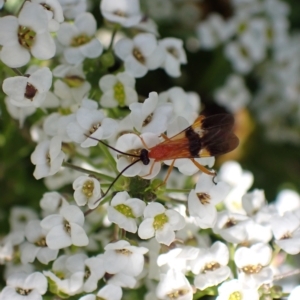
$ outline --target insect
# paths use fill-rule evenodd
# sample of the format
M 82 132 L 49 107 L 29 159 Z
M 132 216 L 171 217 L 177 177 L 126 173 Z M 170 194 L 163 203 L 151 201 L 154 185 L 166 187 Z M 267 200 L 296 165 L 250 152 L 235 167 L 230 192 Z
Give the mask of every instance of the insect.
M 235 149 L 239 145 L 239 140 L 233 132 L 234 120 L 233 116 L 229 114 L 218 114 L 206 117 L 202 115 L 199 116 L 192 125 L 170 138 L 163 134 L 161 136 L 164 140 L 164 141 L 149 149 L 141 137 L 141 140 L 145 148 L 140 150 L 138 154 L 127 153 L 118 150 L 100 140 L 98 141 L 122 155 L 133 157 L 133 161 L 121 171 L 108 188 L 106 192 L 96 202 L 100 201 L 108 192 L 113 185 L 126 170 L 135 164 L 140 161 L 145 165 L 150 164 L 150 159 L 154 160 L 149 173 L 151 174 L 154 163 L 157 162 L 167 160 L 172 160 L 171 164 L 163 183 L 166 182 L 174 166 L 174 164 L 177 159 L 186 158 L 190 159 L 198 169 L 207 174 L 214 176 L 216 176 L 216 172 L 208 170 L 207 168 L 196 161 L 195 158 L 209 157 L 221 155 L 229 152 Z

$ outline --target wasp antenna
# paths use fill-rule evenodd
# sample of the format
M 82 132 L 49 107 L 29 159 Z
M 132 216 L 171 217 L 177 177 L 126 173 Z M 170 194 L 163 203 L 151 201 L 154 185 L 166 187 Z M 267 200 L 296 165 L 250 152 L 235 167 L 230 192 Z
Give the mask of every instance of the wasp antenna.
M 135 161 L 130 164 L 123 169 L 112 182 L 109 186 L 105 193 L 98 199 L 93 203 L 95 204 L 102 200 L 108 193 L 112 187 L 115 183 L 125 171 L 138 162 L 142 160 L 140 159 L 139 159 Z
M 213 176 L 212 180 L 215 185 L 217 185 L 217 182 L 215 180 L 217 176 L 217 172 L 215 170 L 215 174 Z
M 116 152 L 120 153 L 120 154 L 128 156 L 140 158 L 138 157 L 140 156 L 132 154 L 123 152 L 113 147 L 106 143 L 101 140 L 95 138 L 86 134 L 85 135 L 85 136 L 92 139 L 97 141 L 101 143 L 107 147 L 115 151 Z

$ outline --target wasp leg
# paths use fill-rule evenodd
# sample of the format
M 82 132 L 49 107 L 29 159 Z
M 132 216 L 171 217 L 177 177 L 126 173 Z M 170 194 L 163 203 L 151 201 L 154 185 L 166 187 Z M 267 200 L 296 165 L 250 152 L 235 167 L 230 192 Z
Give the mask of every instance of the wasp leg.
M 199 163 L 193 158 L 190 158 L 190 159 L 199 170 L 206 174 L 213 176 L 213 181 L 215 184 L 214 180 L 217 174 L 214 170 L 213 172 L 209 170 L 205 167 Z
M 152 163 L 148 174 L 141 176 L 139 177 L 143 178 L 148 176 L 152 173 L 154 165 L 156 161 L 154 160 Z
M 163 133 L 159 136 L 162 137 L 164 140 L 169 141 L 171 140 L 168 136 Z

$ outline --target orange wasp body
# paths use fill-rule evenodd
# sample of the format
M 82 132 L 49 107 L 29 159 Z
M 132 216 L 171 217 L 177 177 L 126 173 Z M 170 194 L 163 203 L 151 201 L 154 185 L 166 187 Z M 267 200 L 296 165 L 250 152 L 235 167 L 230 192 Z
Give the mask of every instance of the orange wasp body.
M 221 155 L 233 150 L 239 145 L 239 140 L 233 132 L 234 120 L 233 116 L 229 114 L 218 114 L 206 117 L 202 115 L 199 116 L 192 125 L 170 138 L 163 134 L 161 135 L 164 139 L 164 141 L 149 149 L 141 137 L 141 141 L 146 149 L 141 149 L 135 154 L 123 152 L 116 149 L 99 140 L 102 143 L 108 147 L 125 156 L 134 158 L 130 164 L 122 170 L 111 184 L 107 190 L 97 202 L 101 200 L 108 192 L 113 185 L 124 172 L 133 165 L 140 161 L 145 165 L 150 164 L 150 159 L 154 159 L 150 171 L 146 176 L 150 175 L 155 162 L 158 162 L 166 160 L 172 160 L 172 162 L 163 183 L 166 182 L 177 159 L 186 158 L 190 159 L 201 171 L 214 176 L 217 174 L 210 171 L 205 167 L 196 161 L 195 158 L 209 157 Z
M 156 160 L 154 161 L 174 160 L 182 158 L 189 158 L 193 160 L 195 158 L 217 156 L 234 150 L 240 142 L 233 132 L 234 120 L 233 116 L 226 114 L 219 114 L 207 117 L 200 115 L 193 124 L 174 136 L 169 138 L 164 135 L 161 136 L 166 140 L 151 148 L 147 149 L 147 157 Z M 140 157 L 142 161 L 144 160 Z

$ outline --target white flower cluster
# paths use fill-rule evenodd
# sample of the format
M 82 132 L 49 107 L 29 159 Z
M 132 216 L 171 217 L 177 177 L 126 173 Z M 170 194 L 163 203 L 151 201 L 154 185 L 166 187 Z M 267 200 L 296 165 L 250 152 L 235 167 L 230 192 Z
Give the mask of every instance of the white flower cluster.
M 110 33 L 110 42 L 106 43 L 95 18 L 88 10 L 87 0 L 33 0 L 24 2 L 17 16 L 8 15 L 0 18 L 0 59 L 7 70 L 16 72 L 17 76 L 5 78 L 2 85 L 7 111 L 23 125 L 34 121 L 30 129 L 31 139 L 37 144 L 31 155 L 35 179 L 42 179 L 49 190 L 40 200 L 40 212 L 24 207 L 13 207 L 10 213 L 10 233 L 0 239 L 0 264 L 5 265 L 4 277 L 7 285 L 0 291 L 0 300 L 11 299 L 40 300 L 44 297 L 61 299 L 72 297 L 81 300 L 110 299 L 192 300 L 210 292 L 218 300 L 239 299 L 254 300 L 275 293 L 274 281 L 286 269 L 293 270 L 293 266 L 287 263 L 286 256 L 300 254 L 300 195 L 290 190 L 283 190 L 273 204 L 268 204 L 261 189 L 248 192 L 254 180 L 251 172 L 243 170 L 237 162 L 229 161 L 223 164 L 217 176 L 205 168 L 214 166 L 215 158 L 207 155 L 192 159 L 193 141 L 187 132 L 183 139 L 180 134 L 193 124 L 200 112 L 200 97 L 176 85 L 157 93 L 151 88 L 143 98 L 135 87 L 150 71 L 162 68 L 173 81 L 181 76 L 181 65 L 188 63 L 182 40 L 174 37 L 158 38 L 156 22 L 143 16 L 139 0 L 102 0 L 100 4 L 104 25 Z M 233 114 L 241 110 L 250 102 L 250 93 L 241 75 L 248 72 L 265 57 L 268 48 L 278 49 L 279 61 L 286 55 L 281 47 L 285 41 L 287 8 L 279 0 L 251 1 L 236 1 L 231 2 L 236 12 L 233 18 L 224 21 L 218 14 L 211 14 L 196 27 L 201 48 L 208 50 L 224 44 L 225 53 L 237 73 L 228 77 L 225 86 L 215 89 L 215 98 Z M 174 10 L 172 1 L 149 1 L 147 5 L 150 13 L 158 9 L 161 19 Z M 191 22 L 195 17 L 193 7 L 186 5 L 177 18 Z M 167 146 L 169 153 L 157 153 L 161 159 L 144 153 L 162 143 Z M 299 283 L 294 283 L 288 300 L 298 299 L 300 295 Z M 296 81 L 286 93 L 296 100 Z M 162 182 L 159 178 L 163 165 L 170 166 Z M 180 137 L 184 140 L 178 150 L 171 142 Z M 218 130 L 214 130 L 212 139 L 220 139 Z M 197 132 L 201 139 L 207 133 L 204 129 Z M 24 74 L 18 69 L 30 64 Z M 33 121 L 25 120 L 33 114 Z M 163 185 L 169 177 L 168 187 Z M 272 38 L 266 34 L 272 30 Z

